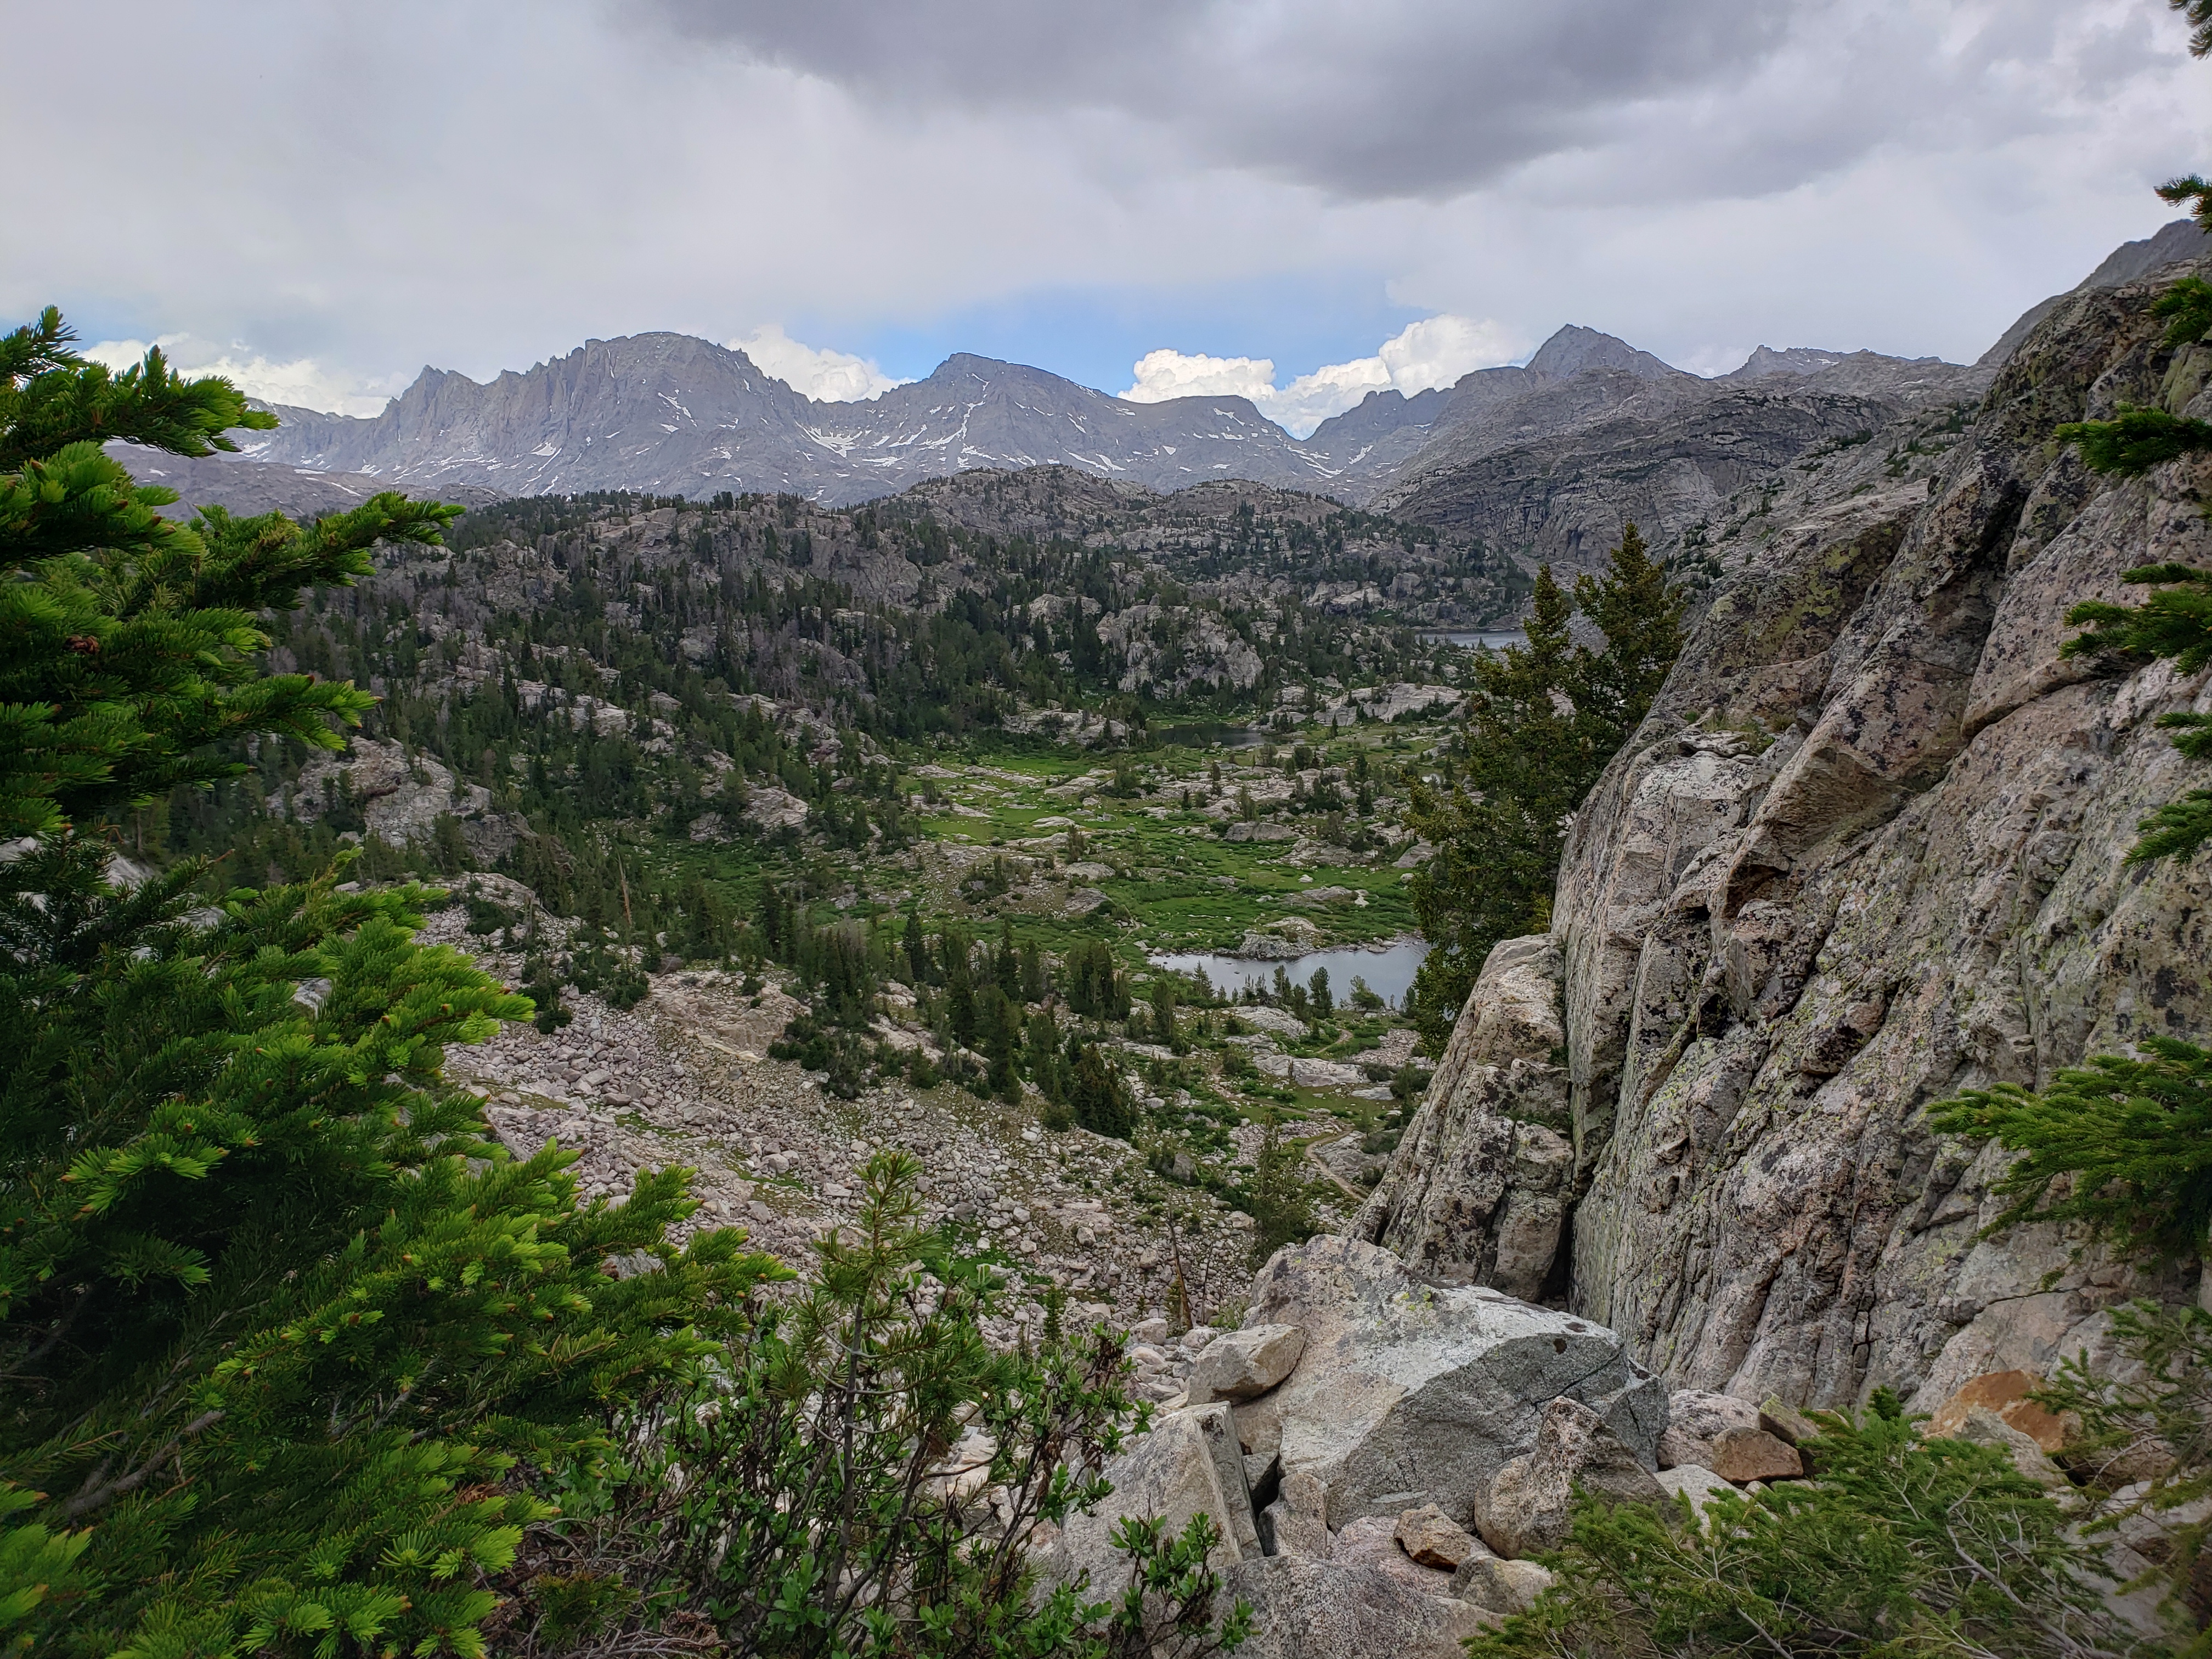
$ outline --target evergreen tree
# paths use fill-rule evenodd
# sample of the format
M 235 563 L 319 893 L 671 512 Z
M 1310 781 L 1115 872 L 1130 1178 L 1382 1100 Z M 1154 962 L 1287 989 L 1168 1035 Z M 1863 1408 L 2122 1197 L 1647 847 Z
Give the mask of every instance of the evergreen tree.
M 2081 1222 L 2130 1254 L 2167 1261 L 2191 1256 L 2205 1249 L 2212 1225 L 2212 1053 L 2175 1038 L 2143 1038 L 2142 1056 L 2093 1055 L 2082 1066 L 2063 1069 L 2048 1089 L 2035 1092 L 2008 1083 L 1966 1093 L 1930 1109 L 1929 1124 L 1941 1132 L 1980 1139 L 1995 1135 L 2020 1155 L 1996 1183 L 2012 1200 L 1991 1230 L 2028 1221 Z
M 1256 1225 L 1249 1260 L 1255 1269 L 1265 1263 L 1283 1245 L 1302 1242 L 1317 1231 L 1311 1187 L 1302 1170 L 1303 1153 L 1297 1146 L 1283 1142 L 1279 1114 L 1269 1108 L 1261 1117 L 1262 1139 L 1255 1159 L 1254 1173 L 1245 1204 Z
M 1632 524 L 1601 578 L 1579 578 L 1576 596 L 1607 638 L 1603 652 L 1572 645 L 1569 628 L 1573 609 L 1546 566 L 1538 572 L 1524 644 L 1477 659 L 1462 741 L 1466 766 L 1455 782 L 1441 790 L 1415 784 L 1408 819 L 1437 851 L 1410 884 L 1416 916 L 1431 947 L 1413 986 L 1410 1012 L 1431 1046 L 1440 1047 L 1494 944 L 1546 927 L 1567 823 L 1613 755 L 1639 724 L 1680 647 L 1685 596 L 1669 586 Z
M 929 951 L 921 921 L 918 914 L 908 913 L 904 931 L 903 944 L 910 988 L 918 992 L 928 983 L 931 976 Z
M 100 816 L 238 769 L 212 750 L 219 740 L 280 732 L 324 748 L 368 701 L 349 684 L 263 673 L 261 613 L 291 608 L 305 585 L 351 580 L 377 539 L 433 540 L 452 510 L 386 495 L 312 527 L 205 511 L 188 525 L 157 514 L 174 495 L 137 487 L 97 441 L 118 435 L 187 455 L 229 447 L 224 428 L 266 425 L 226 382 L 174 379 L 156 354 L 119 376 L 77 359 L 52 312 L 0 343 L 0 814 L 38 837 L 0 878 L 0 1489 L 20 1522 L 0 1540 L 0 1559 L 77 1557 L 29 1606 L 0 1585 L 0 1628 L 39 1651 L 150 1655 L 344 1648 L 471 1653 L 524 1528 L 551 1513 L 547 1492 L 604 1466 L 623 1403 L 685 1376 L 744 1321 L 748 1297 L 776 1270 L 725 1232 L 672 1247 L 665 1229 L 691 1211 L 678 1174 L 645 1176 L 628 1206 L 579 1210 L 557 1146 L 516 1162 L 492 1139 L 477 1101 L 441 1081 L 443 1051 L 532 1011 L 451 951 L 414 944 L 423 890 L 341 893 L 335 870 L 290 887 L 231 892 L 211 919 L 191 907 L 207 866 L 188 860 L 127 890 L 109 880 Z M 614 1259 L 652 1260 L 659 1271 L 611 1279 Z
M 1024 1033 L 1024 1064 L 1029 1076 L 1053 1106 L 1064 1106 L 1066 1099 L 1066 1085 L 1064 1069 L 1060 1060 L 1058 1031 L 1051 1015 L 1042 1012 L 1029 1015 Z
M 252 733 L 277 733 L 325 750 L 343 746 L 328 721 L 356 724 L 372 699 L 348 683 L 265 673 L 256 654 L 269 643 L 258 613 L 295 607 L 301 589 L 366 574 L 377 541 L 429 542 L 459 510 L 386 494 L 304 528 L 277 514 L 242 520 L 211 507 L 190 524 L 161 514 L 175 492 L 138 486 L 100 445 L 119 439 L 195 458 L 237 448 L 225 429 L 273 426 L 223 380 L 178 380 L 155 349 L 141 365 L 117 374 L 77 356 L 58 313 L 0 337 L 0 548 L 9 580 L 0 582 L 0 836 L 41 833 L 243 772 L 243 763 L 219 757 L 216 744 Z
M 1682 647 L 1682 620 L 1689 599 L 1686 590 L 1669 586 L 1664 568 L 1651 559 L 1638 526 L 1631 522 L 1602 576 L 1580 575 L 1575 585 L 1576 606 L 1605 636 L 1603 651 L 1577 647 L 1568 684 L 1586 764 L 1593 761 L 1599 769 L 1633 733 L 1663 684 Z
M 2124 580 L 2157 588 L 2142 605 L 2129 607 L 2091 601 L 2076 606 L 2068 614 L 2070 623 L 2090 625 L 2087 632 L 2066 642 L 2064 655 L 2091 656 L 2121 672 L 2142 659 L 2171 659 L 2184 675 L 2194 675 L 2212 663 L 2212 571 L 2169 563 L 2129 570 Z M 2161 808 L 2138 825 L 2146 834 L 2127 856 L 2131 864 L 2170 856 L 2191 856 L 2212 839 L 2212 788 L 2198 787 Z M 2174 739 L 2176 747 L 2192 759 L 2212 760 L 2212 715 L 2184 711 L 2160 715 L 2158 726 L 2184 733 Z
M 1170 1047 L 1176 1053 L 1184 1053 L 1188 1046 L 1176 1018 L 1176 1000 L 1175 982 L 1164 973 L 1153 976 L 1147 998 L 1150 1006 L 1152 1041 Z
M 1077 1125 L 1099 1134 L 1121 1139 L 1128 1139 L 1134 1130 L 1134 1113 L 1125 1086 L 1103 1059 L 1096 1042 L 1077 1042 L 1072 1061 L 1068 1092 L 1068 1103 Z
M 2104 1553 L 2070 1534 L 2068 1513 L 2014 1468 L 2005 1450 L 1949 1440 L 1923 1440 L 1886 1389 L 1863 1420 L 1821 1414 L 1824 1433 L 1808 1446 L 1819 1478 L 1773 1483 L 1760 1493 L 1717 1492 L 1698 1516 L 1682 1498 L 1666 1507 L 1580 1499 L 1566 1548 L 1551 1559 L 1559 1581 L 1524 1613 L 1468 1642 L 1469 1659 L 1819 1659 L 1852 1654 L 1871 1659 L 2094 1659 L 2148 1650 L 2104 1604 Z

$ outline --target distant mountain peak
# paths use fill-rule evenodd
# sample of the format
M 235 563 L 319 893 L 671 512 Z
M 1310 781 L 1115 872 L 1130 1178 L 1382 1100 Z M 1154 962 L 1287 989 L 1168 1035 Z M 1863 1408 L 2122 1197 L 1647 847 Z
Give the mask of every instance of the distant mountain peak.
M 1620 368 L 1643 380 L 1660 380 L 1680 376 L 1684 372 L 1610 334 L 1581 325 L 1567 325 L 1556 331 L 1538 349 L 1525 366 L 1530 371 L 1553 380 L 1564 380 L 1594 368 Z
M 1749 379 L 1772 374 L 1809 374 L 1832 368 L 1851 354 L 1838 351 L 1802 347 L 1777 349 L 1761 343 L 1749 356 L 1742 365 L 1717 378 L 1728 380 Z

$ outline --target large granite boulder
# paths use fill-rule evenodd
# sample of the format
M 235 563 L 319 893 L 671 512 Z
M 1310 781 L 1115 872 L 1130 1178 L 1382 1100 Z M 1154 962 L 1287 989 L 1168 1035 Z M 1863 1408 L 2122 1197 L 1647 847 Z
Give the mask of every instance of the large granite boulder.
M 299 822 L 311 824 L 349 805 L 359 816 L 359 827 L 394 846 L 427 847 L 435 839 L 441 818 L 453 818 L 473 859 L 488 865 L 512 850 L 525 823 L 520 817 L 492 811 L 492 794 L 485 787 L 457 778 L 450 769 L 428 755 L 410 752 L 402 744 L 352 733 L 341 751 L 314 753 L 303 767 L 293 789 L 273 803 Z
M 1361 1516 L 1389 1515 L 1432 1502 L 1455 1520 L 1471 1516 L 1476 1498 L 1501 1465 L 1534 1448 L 1545 1409 L 1561 1396 L 1586 1404 L 1647 1467 L 1666 1420 L 1667 1393 L 1613 1332 L 1574 1316 L 1522 1303 L 1487 1288 L 1431 1286 L 1389 1250 L 1353 1240 L 1324 1236 L 1279 1251 L 1257 1276 L 1251 1323 L 1296 1325 L 1305 1332 L 1304 1351 L 1291 1376 L 1271 1393 L 1237 1409 L 1239 1436 L 1249 1447 L 1277 1449 L 1284 1474 L 1310 1474 L 1327 1487 L 1327 1520 L 1334 1529 Z
M 1657 1464 L 1662 1469 L 1682 1466 L 1712 1467 L 1715 1443 L 1729 1430 L 1760 1428 L 1760 1408 L 1749 1402 L 1705 1389 L 1677 1389 L 1670 1397 L 1669 1421 L 1657 1445 Z
M 1189 1404 L 1200 1405 L 1217 1400 L 1243 1401 L 1267 1392 L 1290 1375 L 1304 1348 L 1304 1333 L 1294 1325 L 1267 1324 L 1228 1332 L 1206 1345 L 1192 1368 L 1188 1391 Z

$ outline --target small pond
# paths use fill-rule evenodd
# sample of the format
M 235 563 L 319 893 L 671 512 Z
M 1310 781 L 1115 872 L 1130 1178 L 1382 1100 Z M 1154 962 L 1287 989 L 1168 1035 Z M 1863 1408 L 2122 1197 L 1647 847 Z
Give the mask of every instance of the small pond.
M 1348 996 L 1354 975 L 1364 978 L 1370 988 L 1394 1006 L 1399 1006 L 1430 945 L 1425 939 L 1403 939 L 1376 947 L 1343 946 L 1312 952 L 1295 958 L 1274 960 L 1218 954 L 1176 954 L 1152 956 L 1153 964 L 1182 974 L 1202 969 L 1214 987 L 1225 992 L 1238 990 L 1246 983 L 1271 984 L 1275 969 L 1280 966 L 1295 983 L 1306 984 L 1316 969 L 1326 969 L 1333 997 L 1340 1003 Z
M 1422 632 L 1419 636 L 1425 641 L 1443 641 L 1461 647 L 1501 650 L 1510 647 L 1525 645 L 1527 641 L 1526 630 L 1491 629 L 1470 630 L 1431 630 Z

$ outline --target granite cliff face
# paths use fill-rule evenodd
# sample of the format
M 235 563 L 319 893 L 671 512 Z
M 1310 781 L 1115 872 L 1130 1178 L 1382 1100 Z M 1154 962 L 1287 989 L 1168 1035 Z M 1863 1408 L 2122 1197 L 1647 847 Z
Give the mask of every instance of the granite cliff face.
M 1932 1135 L 1923 1109 L 1960 1088 L 2002 1079 L 2042 1085 L 2060 1067 L 2155 1031 L 2201 1037 L 2212 1025 L 2212 860 L 2124 868 L 2138 819 L 2212 770 L 2181 757 L 2153 721 L 2166 710 L 2212 708 L 2212 672 L 2184 679 L 2165 664 L 2113 673 L 2059 658 L 2067 609 L 2087 597 L 2127 597 L 2121 573 L 2154 561 L 2212 561 L 2212 459 L 2179 461 L 2136 482 L 2100 480 L 2051 438 L 2056 425 L 2136 402 L 2212 415 L 2212 349 L 2166 349 L 2148 305 L 2167 282 L 2212 262 L 2069 295 L 2026 335 L 1958 434 L 1903 457 L 1868 444 L 1799 477 L 1715 544 L 1720 577 L 1657 705 L 1576 819 L 1548 938 L 1499 945 L 1462 1018 L 1427 1101 L 1355 1231 L 1404 1252 L 1428 1278 L 1562 1291 L 1574 1313 L 1611 1326 L 1674 1385 L 1825 1407 L 1890 1384 L 1928 1407 L 1987 1372 L 2037 1370 L 2101 1341 L 2109 1308 L 2128 1295 L 2194 1296 L 2196 1268 L 2148 1282 L 2044 1227 L 1979 1240 L 2001 1154 Z

